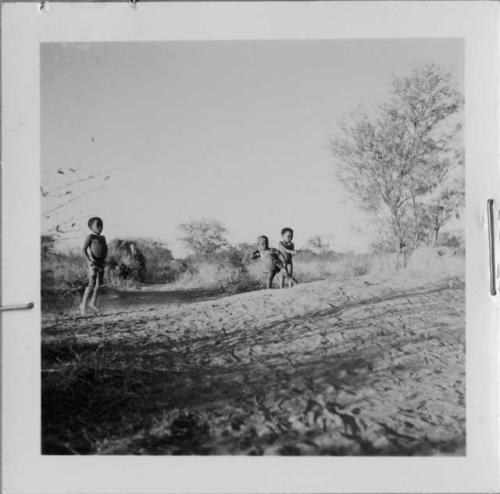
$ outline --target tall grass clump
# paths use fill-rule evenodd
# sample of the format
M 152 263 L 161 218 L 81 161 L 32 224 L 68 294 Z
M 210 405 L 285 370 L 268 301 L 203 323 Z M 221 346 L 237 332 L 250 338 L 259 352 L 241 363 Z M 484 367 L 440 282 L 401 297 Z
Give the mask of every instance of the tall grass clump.
M 192 260 L 188 262 L 189 266 L 188 270 L 179 276 L 174 286 L 183 289 L 217 289 L 224 293 L 240 292 L 258 289 L 264 286 L 266 277 L 262 263 L 258 260 L 252 261 L 235 256 L 222 255 L 209 260 L 205 259 Z M 372 260 L 369 255 L 360 255 L 352 254 L 326 257 L 308 254 L 304 256 L 297 256 L 294 261 L 294 275 L 299 283 L 321 280 L 330 278 L 344 280 L 362 276 L 368 273 L 371 267 Z M 277 287 L 279 282 L 278 275 L 274 283 Z
M 113 289 L 130 289 L 144 283 L 158 283 L 169 284 L 172 289 L 209 290 L 224 294 L 229 294 L 255 290 L 265 286 L 265 275 L 261 260 L 251 260 L 249 254 L 254 248 L 251 244 L 229 245 L 217 252 L 209 255 L 192 255 L 182 259 L 174 259 L 170 250 L 163 244 L 154 240 L 139 238 L 140 239 L 111 240 L 104 286 Z M 464 240 L 456 235 L 443 235 L 441 244 L 434 247 L 422 246 L 409 253 L 406 264 L 401 255 L 383 249 L 366 254 L 342 253 L 327 251 L 317 253 L 307 249 L 302 250 L 294 259 L 294 275 L 299 283 L 328 279 L 344 281 L 368 275 L 383 278 L 394 276 L 436 276 L 443 277 L 460 276 L 464 270 Z M 44 309 L 63 308 L 76 304 L 87 283 L 87 268 L 85 259 L 79 249 L 60 251 L 54 249 L 53 241 L 42 239 L 42 302 Z M 279 285 L 279 277 L 275 278 L 275 286 Z
M 409 275 L 417 277 L 432 275 L 438 277 L 446 277 L 463 276 L 465 269 L 465 262 L 464 257 L 460 251 L 457 255 L 454 251 L 447 248 L 431 247 L 419 247 L 411 254 L 405 271 Z
M 187 270 L 188 266 L 186 262 L 174 259 L 170 250 L 163 243 L 150 239 L 140 238 L 136 239 L 114 239 L 108 242 L 109 248 L 105 273 L 103 289 L 127 289 L 134 288 L 143 283 L 169 283 L 175 281 Z M 77 305 L 88 282 L 88 273 L 87 262 L 81 250 L 77 248 L 62 250 L 58 249 L 54 238 L 45 234 L 41 239 L 41 285 L 42 305 L 45 310 L 57 310 Z M 133 245 L 133 250 L 129 249 Z
M 337 256 L 333 259 L 320 256 L 303 258 L 299 255 L 294 260 L 294 272 L 299 281 L 304 282 L 313 281 L 331 278 L 335 279 L 344 280 L 356 277 L 362 276 L 368 273 L 370 266 L 370 256 L 362 254 L 347 254 Z
M 42 244 L 41 275 L 41 297 L 43 309 L 59 309 L 76 304 L 80 297 L 80 295 L 87 283 L 87 268 L 86 263 L 79 251 L 75 249 L 64 252 L 56 251 L 51 249 L 45 250 Z
M 239 282 L 242 276 L 241 269 L 233 266 L 214 262 L 200 263 L 190 267 L 187 271 L 181 274 L 178 279 L 176 285 L 182 288 L 191 289 L 195 288 L 204 289 L 222 289 Z

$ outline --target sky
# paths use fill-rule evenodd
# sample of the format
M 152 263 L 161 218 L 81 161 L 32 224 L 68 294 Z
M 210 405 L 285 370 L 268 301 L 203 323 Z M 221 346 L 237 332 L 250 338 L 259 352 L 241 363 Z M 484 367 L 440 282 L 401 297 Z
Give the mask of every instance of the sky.
M 216 218 L 226 226 L 230 242 L 254 242 L 258 235 L 267 234 L 275 245 L 283 226 L 294 228 L 296 245 L 301 247 L 314 235 L 326 236 L 335 250 L 367 251 L 374 235 L 368 214 L 357 209 L 334 178 L 333 159 L 328 148 L 329 138 L 337 132 L 339 119 L 361 105 L 368 109 L 388 98 L 391 76 L 407 74 L 413 64 L 434 61 L 455 75 L 463 87 L 463 45 L 458 39 L 408 40 L 334 40 L 69 43 L 42 44 L 41 53 L 41 166 L 43 192 L 54 191 L 42 199 L 42 231 L 66 221 L 75 222 L 76 233 L 67 235 L 66 245 L 80 244 L 87 233 L 86 220 L 93 215 L 103 217 L 106 238 L 145 237 L 164 241 L 178 257 L 186 253 L 179 239 L 178 224 L 201 218 Z M 95 174 L 102 176 L 95 180 L 84 180 L 68 188 L 64 185 Z

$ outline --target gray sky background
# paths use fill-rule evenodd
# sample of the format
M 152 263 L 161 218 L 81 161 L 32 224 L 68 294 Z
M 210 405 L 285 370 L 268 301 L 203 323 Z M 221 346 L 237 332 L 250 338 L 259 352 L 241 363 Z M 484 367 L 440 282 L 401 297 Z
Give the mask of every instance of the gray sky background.
M 110 170 L 111 179 L 99 184 L 102 188 L 41 220 L 43 230 L 69 217 L 77 217 L 78 234 L 71 235 L 67 245 L 79 244 L 86 234 L 86 218 L 97 214 L 105 220 L 104 234 L 109 238 L 130 236 L 155 238 L 166 242 L 176 255 L 185 254 L 177 239 L 177 224 L 201 217 L 216 217 L 228 228 L 231 242 L 250 241 L 265 233 L 275 242 L 283 225 L 294 227 L 297 246 L 303 245 L 314 234 L 328 235 L 335 249 L 363 251 L 372 240 L 367 214 L 359 212 L 346 198 L 333 176 L 332 160 L 327 147 L 329 136 L 336 132 L 338 119 L 360 104 L 369 107 L 387 98 L 392 74 L 404 75 L 415 62 L 436 62 L 452 72 L 463 86 L 463 52 L 461 40 L 430 40 L 225 41 L 203 42 L 47 44 L 41 48 L 41 109 L 42 187 L 47 191 L 78 177 L 73 172 L 57 173 L 58 168 L 78 170 L 78 176 Z M 65 199 L 86 191 L 92 184 L 84 181 L 64 197 L 42 199 L 42 210 L 49 210 Z

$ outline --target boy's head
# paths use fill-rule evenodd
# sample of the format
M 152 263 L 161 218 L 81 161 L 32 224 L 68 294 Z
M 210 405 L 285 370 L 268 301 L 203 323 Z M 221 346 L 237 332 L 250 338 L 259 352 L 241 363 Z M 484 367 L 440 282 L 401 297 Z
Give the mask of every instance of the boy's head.
M 284 241 L 289 242 L 292 240 L 293 236 L 293 231 L 291 228 L 287 227 L 286 227 L 281 230 L 281 236 Z
M 261 251 L 263 250 L 267 250 L 269 247 L 269 241 L 267 236 L 263 235 L 258 237 L 257 242 L 258 249 Z
M 93 232 L 97 234 L 101 234 L 103 227 L 103 222 L 101 218 L 97 217 L 93 217 L 89 219 L 88 224 L 89 229 Z

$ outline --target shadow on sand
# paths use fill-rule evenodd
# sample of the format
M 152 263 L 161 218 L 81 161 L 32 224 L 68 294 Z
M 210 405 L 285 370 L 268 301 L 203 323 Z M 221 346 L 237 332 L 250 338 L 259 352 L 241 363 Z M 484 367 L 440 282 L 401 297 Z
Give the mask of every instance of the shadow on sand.
M 309 314 L 224 335 L 218 332 L 204 336 L 186 334 L 174 340 L 165 337 L 151 340 L 147 331 L 131 339 L 108 339 L 91 330 L 93 342 L 79 340 L 70 329 L 58 328 L 57 338 L 42 346 L 42 398 L 43 450 L 45 454 L 92 454 L 98 452 L 124 454 L 266 454 L 395 455 L 419 455 L 455 453 L 462 451 L 465 443 L 460 416 L 460 406 L 456 407 L 458 426 L 440 427 L 438 415 L 444 395 L 442 389 L 435 397 L 432 390 L 447 383 L 441 377 L 434 379 L 433 374 L 449 373 L 450 357 L 456 349 L 456 338 L 464 335 L 456 327 L 464 322 L 458 319 L 430 330 L 426 317 L 436 320 L 450 308 L 463 306 L 463 284 L 369 298 L 319 313 Z M 137 291 L 121 293 L 113 305 L 181 303 L 210 297 L 206 292 Z M 405 329 L 408 320 L 413 321 L 410 330 Z M 455 384 L 450 383 L 450 393 L 455 393 Z M 428 436 L 427 429 L 438 433 Z

